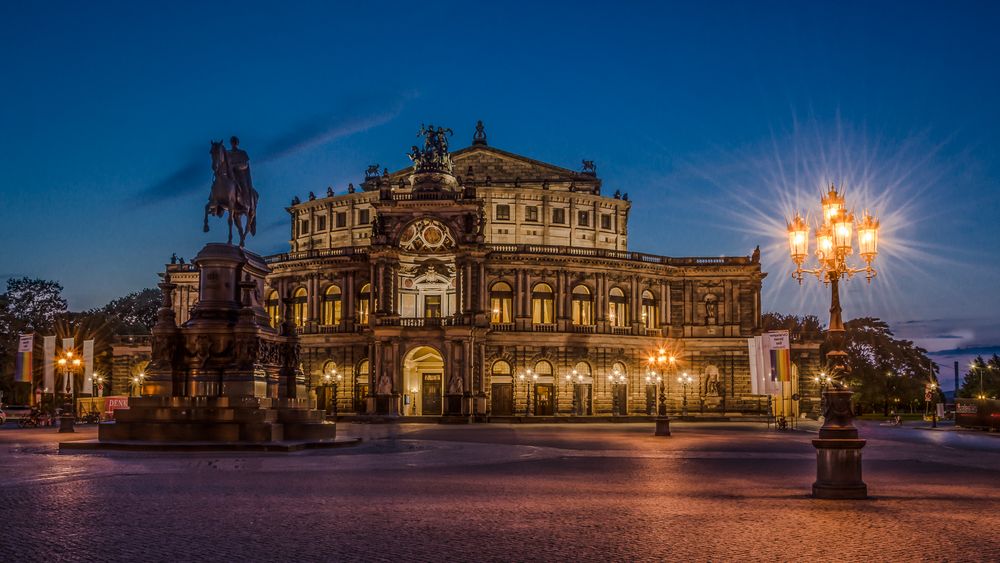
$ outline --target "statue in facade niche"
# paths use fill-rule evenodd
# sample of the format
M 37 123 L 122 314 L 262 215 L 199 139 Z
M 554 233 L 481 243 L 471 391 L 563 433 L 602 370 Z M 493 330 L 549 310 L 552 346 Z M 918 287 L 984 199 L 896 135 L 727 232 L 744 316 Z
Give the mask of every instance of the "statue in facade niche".
M 240 238 L 239 246 L 244 247 L 247 233 L 256 235 L 256 213 L 258 194 L 253 187 L 250 174 L 249 159 L 246 152 L 239 148 L 239 139 L 234 136 L 230 139 L 231 149 L 227 151 L 222 141 L 212 141 L 210 151 L 214 176 L 208 202 L 205 208 L 203 231 L 209 232 L 208 217 L 209 213 L 221 218 L 228 210 L 229 237 L 228 242 L 232 244 L 232 227 L 235 222 Z
M 448 390 L 448 394 L 453 395 L 459 395 L 463 393 L 464 385 L 462 378 L 459 374 L 454 374 L 449 382 Z

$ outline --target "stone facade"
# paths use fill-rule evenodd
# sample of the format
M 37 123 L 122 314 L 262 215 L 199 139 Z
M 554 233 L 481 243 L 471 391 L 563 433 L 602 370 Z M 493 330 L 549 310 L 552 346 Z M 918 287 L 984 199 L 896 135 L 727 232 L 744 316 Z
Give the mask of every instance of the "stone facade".
M 651 413 L 654 376 L 665 378 L 668 407 L 679 411 L 686 399 L 689 412 L 753 412 L 767 407 L 768 398 L 751 394 L 747 339 L 760 332 L 762 270 L 756 257 L 666 257 L 629 251 L 627 245 L 630 202 L 625 194 L 604 195 L 592 162 L 580 173 L 487 146 L 484 139 L 451 154 L 450 170 L 421 171 L 418 166 L 391 173 L 374 165 L 356 190 L 294 202 L 287 210 L 291 221 L 290 252 L 268 257 L 264 305 L 275 326 L 285 320 L 283 301 L 291 300 L 290 315 L 300 334 L 302 365 L 310 394 L 327 410 L 378 414 L 479 416 Z M 197 297 L 198 271 L 189 265 L 169 265 L 174 307 L 180 325 Z M 819 366 L 817 345 L 798 342 L 792 347 L 802 396 L 816 394 L 810 379 Z M 678 359 L 672 367 L 648 363 L 662 350 Z M 684 372 L 695 378 L 686 388 L 675 381 Z M 818 401 L 804 398 L 803 410 L 818 410 Z

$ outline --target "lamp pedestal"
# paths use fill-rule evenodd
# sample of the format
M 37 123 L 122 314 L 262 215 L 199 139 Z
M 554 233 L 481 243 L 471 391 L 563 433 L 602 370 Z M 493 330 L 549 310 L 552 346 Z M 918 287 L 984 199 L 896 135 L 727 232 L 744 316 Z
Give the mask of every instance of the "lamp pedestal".
M 671 436 L 670 425 L 670 420 L 667 414 L 666 405 L 666 398 L 661 384 L 659 399 L 658 415 L 655 420 L 655 436 Z
M 817 478 L 813 485 L 813 497 L 823 499 L 867 499 L 867 485 L 862 480 L 862 460 L 861 451 L 867 440 L 858 439 L 858 430 L 853 425 L 853 413 L 851 405 L 852 391 L 832 388 L 824 393 L 825 405 L 825 421 L 819 432 L 819 438 L 812 441 L 817 453 Z

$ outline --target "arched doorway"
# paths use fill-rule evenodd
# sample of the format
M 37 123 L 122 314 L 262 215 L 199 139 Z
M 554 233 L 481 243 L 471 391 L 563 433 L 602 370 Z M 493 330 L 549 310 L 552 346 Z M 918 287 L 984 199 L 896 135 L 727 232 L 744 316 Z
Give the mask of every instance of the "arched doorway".
M 443 358 L 440 352 L 431 346 L 419 346 L 414 348 L 405 356 L 403 364 L 403 415 L 410 416 L 437 416 L 442 414 L 442 399 L 444 375 L 444 365 Z

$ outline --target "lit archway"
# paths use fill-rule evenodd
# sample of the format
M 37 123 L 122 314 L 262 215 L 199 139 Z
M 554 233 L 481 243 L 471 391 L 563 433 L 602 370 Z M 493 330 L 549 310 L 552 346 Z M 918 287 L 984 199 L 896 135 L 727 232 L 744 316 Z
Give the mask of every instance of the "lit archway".
M 407 353 L 403 362 L 403 402 L 402 414 L 408 416 L 436 416 L 442 414 L 442 400 L 445 382 L 445 366 L 441 353 L 433 347 L 427 346 L 417 346 Z

